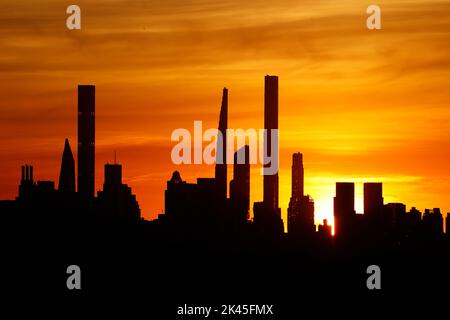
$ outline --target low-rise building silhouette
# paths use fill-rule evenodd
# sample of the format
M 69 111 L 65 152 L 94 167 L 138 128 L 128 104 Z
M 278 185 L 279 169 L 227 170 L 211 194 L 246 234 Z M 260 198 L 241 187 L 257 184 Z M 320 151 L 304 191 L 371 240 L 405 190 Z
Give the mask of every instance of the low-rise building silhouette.
M 323 239 L 331 239 L 332 233 L 332 226 L 328 224 L 328 220 L 324 218 L 323 223 L 318 226 L 318 236 Z
M 425 209 L 423 216 L 422 222 L 423 226 L 423 231 L 426 237 L 427 236 L 440 237 L 443 233 L 443 218 L 439 208 L 433 208 L 432 210 L 430 209 Z

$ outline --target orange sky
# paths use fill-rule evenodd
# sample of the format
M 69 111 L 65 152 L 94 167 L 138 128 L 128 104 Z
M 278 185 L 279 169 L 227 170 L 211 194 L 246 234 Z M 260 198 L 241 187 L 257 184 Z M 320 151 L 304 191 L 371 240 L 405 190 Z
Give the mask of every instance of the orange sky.
M 176 0 L 140 1 L 76 1 L 82 11 L 82 31 L 68 31 L 65 25 L 67 3 L 59 1 L 4 1 L 0 15 L 0 71 L 2 82 L 0 89 L 0 167 L 1 171 L 0 198 L 15 198 L 20 176 L 20 165 L 26 162 L 34 165 L 36 179 L 57 181 L 64 138 L 68 137 L 76 154 L 76 85 L 94 83 L 97 87 L 96 116 L 96 190 L 100 189 L 103 179 L 103 163 L 113 160 L 114 149 L 124 167 L 124 179 L 136 193 L 145 217 L 152 218 L 163 209 L 165 183 L 175 169 L 180 170 L 183 178 L 193 182 L 196 177 L 213 176 L 213 166 L 186 166 L 178 168 L 170 163 L 171 131 L 177 128 L 192 128 L 193 120 L 204 120 L 204 127 L 217 127 L 222 86 L 230 89 L 229 127 L 263 127 L 263 78 L 267 73 L 280 76 L 280 201 L 285 215 L 290 193 L 290 169 L 291 153 L 299 151 L 305 154 L 305 190 L 316 200 L 316 221 L 332 216 L 331 206 L 335 181 L 356 181 L 357 194 L 361 194 L 363 181 L 383 181 L 385 202 L 401 201 L 422 210 L 426 207 L 441 207 L 444 212 L 450 211 L 450 89 L 450 3 L 443 1 L 377 1 L 382 10 L 382 31 L 366 30 L 366 8 L 372 2 L 356 1 L 237 1 Z M 256 166 L 252 178 L 252 200 L 262 199 L 262 179 Z M 357 211 L 363 211 L 360 195 L 356 202 Z

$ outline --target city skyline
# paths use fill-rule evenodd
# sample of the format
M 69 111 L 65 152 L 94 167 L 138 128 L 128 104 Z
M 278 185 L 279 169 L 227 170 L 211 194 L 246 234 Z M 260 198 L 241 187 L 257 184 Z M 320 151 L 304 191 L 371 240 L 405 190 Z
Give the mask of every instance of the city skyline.
M 2 288 L 6 294 L 5 305 L 27 305 L 27 295 L 45 309 L 67 305 L 74 309 L 127 310 L 127 315 L 144 314 L 151 319 L 237 318 L 295 319 L 312 314 L 317 318 L 364 317 L 366 311 L 405 315 L 423 308 L 428 317 L 449 313 L 445 302 L 450 282 L 450 0 L 380 0 L 374 3 L 355 0 L 252 0 L 77 1 L 71 4 L 55 0 L 3 1 L 0 13 L 0 240 Z
M 121 163 L 130 169 L 124 171 L 124 181 L 134 188 L 146 218 L 153 218 L 164 209 L 164 183 L 177 168 L 170 164 L 170 132 L 173 128 L 186 127 L 198 118 L 208 127 L 216 129 L 221 87 L 229 87 L 230 127 L 263 127 L 263 83 L 260 79 L 266 72 L 279 75 L 283 85 L 280 90 L 280 166 L 280 206 L 285 219 L 290 196 L 291 154 L 300 151 L 305 155 L 305 188 L 315 201 L 317 222 L 332 215 L 335 181 L 356 181 L 356 211 L 363 212 L 363 181 L 383 182 L 385 202 L 403 202 L 420 208 L 441 207 L 444 213 L 450 211 L 449 120 L 448 71 L 450 5 L 437 1 L 380 1 L 383 12 L 383 29 L 373 33 L 365 28 L 366 6 L 356 1 L 309 3 L 282 0 L 276 4 L 266 1 L 245 4 L 235 1 L 191 3 L 188 10 L 181 0 L 155 4 L 152 10 L 142 4 L 127 6 L 127 1 L 119 1 L 106 9 L 95 3 L 83 3 L 83 25 L 81 31 L 71 32 L 64 26 L 65 12 L 56 1 L 45 1 L 38 5 L 13 2 L 6 4 L 0 20 L 5 40 L 0 45 L 4 58 L 1 63 L 3 79 L 0 126 L 0 167 L 3 171 L 0 198 L 12 199 L 16 196 L 20 167 L 24 162 L 34 164 L 40 179 L 57 181 L 62 140 L 68 137 L 76 158 L 76 92 L 73 88 L 80 83 L 95 83 L 97 87 L 97 147 L 95 172 L 101 173 L 105 162 L 112 161 L 115 149 Z M 214 168 L 207 166 L 181 167 L 184 179 L 193 182 L 200 176 L 213 176 Z M 252 202 L 262 200 L 262 179 L 257 168 L 251 168 Z M 103 185 L 101 174 L 96 174 L 95 192 Z M 427 52 L 412 56 L 410 52 Z
M 355 208 L 355 182 L 335 182 L 335 195 L 333 199 L 332 219 L 325 218 L 318 224 L 315 215 L 314 199 L 305 194 L 305 172 L 303 164 L 303 154 L 299 152 L 292 154 L 291 187 L 291 196 L 286 218 L 280 221 L 281 213 L 278 202 L 279 193 L 278 173 L 264 175 L 263 191 L 264 197 L 261 202 L 254 202 L 251 211 L 250 192 L 250 157 L 251 149 L 246 145 L 234 153 L 233 177 L 227 180 L 227 165 L 219 164 L 226 159 L 227 151 L 216 153 L 215 178 L 205 178 L 197 177 L 197 185 L 183 181 L 178 170 L 173 172 L 171 180 L 167 182 L 168 188 L 165 192 L 165 214 L 159 214 L 158 219 L 162 218 L 176 221 L 181 216 L 192 217 L 196 222 L 197 210 L 207 219 L 218 219 L 216 223 L 231 213 L 231 219 L 240 225 L 251 219 L 256 229 L 271 234 L 287 231 L 295 236 L 311 237 L 317 231 L 321 234 L 326 226 L 332 225 L 331 234 L 352 235 L 356 229 L 365 228 L 367 223 L 374 230 L 383 230 L 391 219 L 406 216 L 406 205 L 402 203 L 384 203 L 383 190 L 383 182 L 364 182 L 364 211 L 358 212 Z M 33 179 L 33 165 L 22 165 L 18 199 L 33 199 L 35 191 L 38 195 L 46 190 L 53 192 L 57 190 L 63 195 L 74 195 L 75 189 L 81 202 L 87 204 L 95 202 L 100 214 L 111 215 L 131 219 L 141 218 L 141 213 L 137 199 L 128 185 L 122 183 L 122 166 L 116 163 L 116 152 L 114 152 L 114 164 L 105 163 L 104 168 L 104 182 L 103 189 L 91 194 L 90 190 L 94 191 L 95 143 L 95 85 L 78 85 L 78 121 L 77 125 L 78 139 L 77 144 L 82 153 L 78 153 L 78 182 L 75 188 L 75 162 L 67 137 L 62 154 L 58 187 L 56 190 L 54 181 Z M 279 76 L 265 75 L 264 121 L 267 132 L 264 143 L 265 155 L 277 157 L 278 152 L 271 149 L 271 130 L 278 129 L 278 102 Z M 445 216 L 442 216 L 439 208 L 425 209 L 423 214 L 412 205 L 407 220 L 419 214 L 419 221 L 424 220 L 424 226 L 429 222 L 431 230 L 440 229 L 443 233 Z M 218 125 L 218 131 L 226 138 L 225 132 L 228 128 L 228 88 L 223 88 Z M 245 161 L 238 164 L 237 157 L 241 151 Z M 357 213 L 363 213 L 364 221 L 357 217 Z M 90 151 L 83 150 L 87 144 Z M 186 209 L 183 203 L 190 203 Z M 440 218 L 441 226 L 436 228 Z M 222 147 L 217 143 L 216 148 Z M 82 178 L 87 175 L 90 179 Z

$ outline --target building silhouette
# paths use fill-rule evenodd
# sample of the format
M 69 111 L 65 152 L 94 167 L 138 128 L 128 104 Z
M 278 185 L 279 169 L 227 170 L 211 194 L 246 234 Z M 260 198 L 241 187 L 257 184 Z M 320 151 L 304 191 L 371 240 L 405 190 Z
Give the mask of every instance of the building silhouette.
M 79 86 L 79 150 L 84 163 L 77 163 L 83 174 L 79 178 L 78 192 L 75 192 L 75 174 L 73 154 L 66 138 L 57 191 L 53 181 L 35 181 L 33 165 L 22 165 L 18 197 L 13 201 L 0 201 L 0 244 L 6 260 L 8 278 L 12 279 L 14 289 L 30 289 L 30 279 L 43 279 L 36 287 L 65 288 L 66 278 L 57 277 L 52 285 L 50 274 L 64 274 L 61 263 L 72 261 L 89 267 L 89 278 L 99 282 L 91 282 L 83 288 L 96 291 L 105 285 L 107 290 L 120 288 L 121 292 L 129 292 L 137 285 L 146 290 L 151 286 L 157 294 L 166 291 L 179 297 L 192 296 L 192 288 L 200 288 L 202 297 L 207 297 L 218 288 L 226 296 L 237 293 L 244 297 L 267 298 L 267 294 L 274 296 L 271 301 L 284 300 L 295 306 L 298 299 L 291 291 L 301 287 L 308 293 L 330 294 L 333 298 L 343 288 L 365 289 L 366 266 L 373 263 L 388 269 L 383 275 L 383 290 L 399 289 L 420 288 L 419 292 L 431 292 L 429 284 L 448 282 L 446 272 L 450 254 L 450 234 L 443 235 L 443 219 L 439 208 L 425 209 L 423 214 L 414 207 L 407 212 L 404 203 L 390 203 L 383 205 L 382 183 L 365 183 L 364 188 L 364 214 L 355 214 L 354 183 L 337 183 L 334 201 L 335 237 L 327 220 L 318 226 L 318 232 L 314 232 L 314 204 L 311 198 L 305 195 L 303 157 L 302 153 L 294 153 L 292 163 L 292 191 L 288 212 L 288 235 L 281 235 L 283 228 L 278 201 L 278 175 L 264 178 L 264 200 L 254 204 L 254 220 L 249 220 L 250 198 L 250 149 L 247 145 L 234 154 L 233 178 L 230 182 L 230 199 L 227 199 L 227 185 L 226 166 L 217 161 L 214 178 L 200 178 L 194 183 L 185 182 L 178 171 L 174 171 L 165 191 L 165 212 L 155 221 L 141 220 L 139 205 L 130 187 L 123 183 L 121 164 L 105 164 L 103 189 L 95 196 L 90 192 L 94 185 L 92 179 L 83 179 L 87 176 L 93 178 L 94 144 L 94 86 Z M 267 76 L 266 81 L 265 128 L 277 128 L 277 78 Z M 11 261 L 27 262 L 29 257 L 53 258 L 48 263 L 34 264 L 38 271 L 21 281 L 30 264 L 18 265 L 17 277 L 10 274 L 16 267 Z M 227 129 L 228 96 L 224 88 L 218 128 L 221 133 Z M 284 273 L 289 280 L 287 286 L 276 276 Z M 124 275 L 125 281 L 107 281 Z M 271 139 L 269 134 L 266 140 L 266 152 Z M 235 291 L 247 283 L 245 290 Z M 450 225 L 450 218 L 447 214 L 446 225 Z M 350 236 L 352 241 L 339 241 Z M 18 280 L 25 284 L 17 288 Z
M 267 75 L 265 78 L 264 112 L 264 128 L 267 132 L 264 144 L 264 152 L 269 158 L 275 152 L 276 157 L 278 153 L 278 150 L 271 150 L 271 138 L 272 140 L 271 132 L 273 129 L 278 130 L 278 76 L 271 76 Z M 279 190 L 278 186 L 279 182 L 278 172 L 272 175 L 265 174 L 263 180 L 264 187 L 263 194 L 264 203 L 266 207 L 275 210 L 279 209 Z M 269 167 L 271 164 L 264 164 L 264 167 Z
M 28 200 L 31 196 L 34 190 L 34 185 L 35 187 L 33 176 L 33 166 L 29 165 L 23 165 L 21 168 L 21 180 L 19 186 L 18 200 L 19 199 L 24 200 Z
M 179 172 L 174 171 L 171 178 L 167 183 L 167 187 L 165 191 L 165 208 L 164 221 L 177 228 L 180 228 L 188 232 L 203 232 L 214 229 L 220 223 L 219 219 L 222 215 L 219 215 L 218 209 L 224 206 L 219 204 L 217 200 L 216 183 L 215 178 L 197 178 L 197 183 L 190 183 L 183 181 Z
M 68 139 L 66 137 L 65 142 L 64 149 L 62 157 L 58 188 L 59 191 L 68 192 L 75 192 L 75 163 Z
M 382 214 L 383 202 L 382 183 L 364 183 L 364 213 L 367 217 L 371 217 Z
M 228 128 L 228 89 L 224 87 L 223 92 L 219 120 L 218 130 L 221 134 L 223 140 L 217 139 L 215 174 L 217 196 L 220 201 L 225 202 L 227 195 L 227 136 L 226 131 Z
M 190 232 L 201 232 L 216 229 L 222 224 L 226 223 L 232 220 L 232 216 L 229 211 L 229 202 L 227 198 L 227 166 L 226 133 L 228 126 L 228 88 L 223 89 L 218 128 L 218 131 L 221 133 L 222 139 L 217 139 L 215 174 L 215 178 L 197 178 L 197 183 L 189 183 L 182 180 L 181 175 L 178 171 L 173 172 L 171 179 L 167 183 L 167 187 L 165 191 L 165 214 L 160 216 L 161 220 Z M 239 175 L 243 169 L 240 167 L 238 176 L 239 184 L 241 177 Z
M 356 219 L 356 214 L 354 206 L 355 199 L 354 192 L 354 183 L 344 182 L 336 182 L 336 195 L 334 198 L 334 220 L 335 236 L 342 237 L 347 237 L 351 235 L 355 231 Z
M 189 213 L 193 211 L 197 205 L 196 200 L 196 190 L 197 188 L 195 184 L 191 184 L 183 181 L 181 175 L 178 171 L 174 171 L 171 178 L 167 183 L 165 194 L 165 204 L 164 217 L 171 221 L 187 221 L 189 218 Z
M 310 237 L 315 233 L 314 214 L 314 203 L 311 197 L 304 195 L 304 178 L 303 155 L 300 153 L 293 154 L 292 171 L 291 175 L 292 181 L 292 192 L 289 204 L 287 221 L 288 231 L 291 235 L 306 237 Z
M 122 183 L 122 166 L 119 164 L 105 164 L 104 169 L 104 181 L 103 190 L 98 192 L 97 199 L 99 213 L 104 216 L 114 219 L 129 220 L 140 220 L 140 208 L 135 196 L 132 192 L 131 188 L 127 185 Z
M 59 203 L 59 198 L 55 188 L 55 183 L 52 181 L 41 180 L 35 181 L 33 175 L 33 166 L 29 165 L 23 165 L 21 172 L 21 179 L 19 187 L 19 192 L 18 196 L 16 200 L 20 203 L 25 205 L 30 208 L 36 211 L 43 208 L 54 208 L 57 203 Z M 43 218 L 40 216 L 35 216 L 36 219 Z
M 443 233 L 443 218 L 439 208 L 435 208 L 431 209 L 425 209 L 423 216 L 423 230 L 424 234 L 428 237 L 440 237 Z
M 403 233 L 409 237 L 414 237 L 414 235 L 418 235 L 421 233 L 422 225 L 422 214 L 416 207 L 412 207 L 408 213 L 406 213 L 403 219 L 402 224 Z
M 324 224 L 319 224 L 318 229 L 318 236 L 322 239 L 331 239 L 332 233 L 332 226 L 328 224 L 328 220 L 324 218 L 323 223 Z
M 82 199 L 89 201 L 93 199 L 95 192 L 95 86 L 91 85 L 79 85 L 78 88 L 78 191 Z
M 389 203 L 384 206 L 384 212 L 386 219 L 386 228 L 388 232 L 394 234 L 399 233 L 402 229 L 406 215 L 406 205 L 402 203 Z
M 303 155 L 300 153 L 294 153 L 293 156 L 291 171 L 291 188 L 292 192 L 291 197 L 295 199 L 297 199 L 301 198 L 304 194 L 304 176 Z
M 385 236 L 386 228 L 386 217 L 383 210 L 384 202 L 382 190 L 382 183 L 364 183 L 363 189 L 364 191 L 364 215 L 357 215 L 357 219 L 361 220 L 358 227 L 359 232 L 364 232 L 370 235 L 373 239 L 377 239 L 377 242 L 381 238 Z
M 254 223 L 259 230 L 264 233 L 275 234 L 280 234 L 284 232 L 284 226 L 281 217 L 281 210 L 279 207 L 279 179 L 278 172 L 270 175 L 265 173 L 263 179 L 263 202 L 254 202 Z M 278 150 L 271 150 L 272 142 L 272 130 L 278 130 L 278 77 L 266 75 L 265 80 L 264 107 L 264 128 L 266 132 L 264 144 L 264 154 L 270 157 L 278 157 Z M 264 164 L 264 168 L 268 168 L 271 164 Z M 275 160 L 277 164 L 279 160 Z
M 233 176 L 233 180 L 230 181 L 230 200 L 233 214 L 235 215 L 238 222 L 245 223 L 249 219 L 250 199 L 250 167 L 249 154 L 250 152 L 248 144 L 237 151 L 234 155 Z

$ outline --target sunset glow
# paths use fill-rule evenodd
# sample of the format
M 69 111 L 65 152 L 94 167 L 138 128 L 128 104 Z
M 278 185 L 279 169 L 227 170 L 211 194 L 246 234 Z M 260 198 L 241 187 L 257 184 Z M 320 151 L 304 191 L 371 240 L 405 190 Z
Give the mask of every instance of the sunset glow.
M 124 182 L 131 186 L 146 219 L 153 219 L 164 210 L 164 189 L 174 170 L 180 171 L 183 179 L 194 182 L 197 177 L 213 177 L 215 166 L 199 165 L 174 166 L 170 160 L 171 132 L 178 128 L 192 129 L 193 120 L 202 120 L 204 127 L 217 128 L 222 87 L 229 88 L 229 128 L 263 128 L 263 76 L 270 74 L 279 75 L 280 181 L 280 204 L 284 219 L 291 191 L 290 170 L 292 153 L 300 152 L 304 154 L 305 190 L 315 201 L 316 223 L 326 219 L 332 222 L 335 182 L 347 181 L 356 182 L 356 212 L 363 213 L 362 182 L 383 182 L 384 202 L 401 202 L 419 209 L 440 207 L 444 214 L 450 210 L 450 63 L 450 3 L 441 1 L 377 1 L 383 9 L 383 29 L 374 33 L 367 30 L 365 24 L 367 3 L 355 0 L 335 1 L 244 1 L 230 0 L 215 2 L 170 0 L 166 1 L 77 1 L 83 12 L 83 29 L 72 33 L 65 28 L 65 2 L 45 0 L 31 4 L 16 0 L 3 4 L 0 16 L 0 72 L 2 76 L 0 131 L 0 166 L 2 170 L 0 198 L 13 199 L 17 195 L 21 164 L 34 164 L 36 179 L 57 181 L 65 137 L 69 139 L 76 155 L 77 84 L 96 84 L 96 191 L 102 188 L 104 163 L 114 161 L 114 150 L 123 168 Z M 257 166 L 253 166 L 251 178 L 251 202 L 262 200 L 262 177 Z

